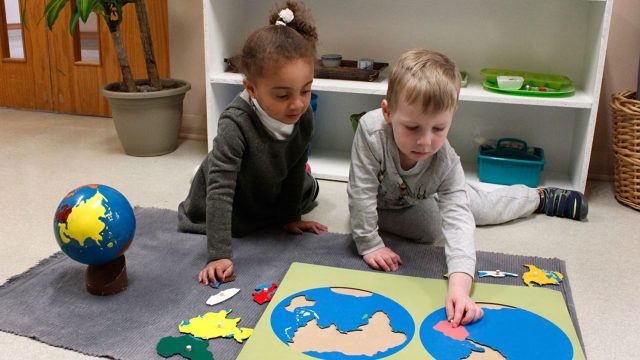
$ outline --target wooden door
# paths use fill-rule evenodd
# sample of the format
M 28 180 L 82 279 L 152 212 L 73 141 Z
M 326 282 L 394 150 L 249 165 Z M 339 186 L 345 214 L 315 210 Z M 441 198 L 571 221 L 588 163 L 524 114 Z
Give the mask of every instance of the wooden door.
M 28 29 L 23 31 L 25 40 L 25 64 L 34 63 L 24 70 L 27 81 L 12 81 L 4 74 L 13 71 L 7 65 L 17 61 L 4 62 L 0 70 L 0 89 L 5 89 L 9 86 L 15 86 L 20 89 L 15 92 L 15 99 L 5 104 L 4 92 L 12 90 L 1 90 L 0 106 L 47 110 L 59 112 L 103 116 L 111 116 L 107 99 L 101 95 L 100 90 L 104 84 L 121 80 L 120 69 L 108 29 L 102 19 L 95 19 L 96 29 L 84 31 L 77 30 L 72 37 L 69 32 L 68 27 L 70 16 L 70 9 L 66 8 L 60 15 L 52 30 L 48 30 L 45 20 L 40 18 L 44 8 L 45 0 L 26 0 Z M 169 77 L 168 34 L 168 13 L 166 0 L 146 0 L 147 8 L 158 68 L 161 77 Z M 123 21 L 121 28 L 123 39 L 135 78 L 146 78 L 146 70 L 135 12 L 134 4 L 129 4 L 124 8 Z M 34 88 L 38 81 L 43 82 L 38 76 L 48 78 L 48 94 L 42 95 L 43 99 L 49 100 L 47 104 L 34 104 L 41 107 L 31 106 Z M 97 44 L 97 55 L 90 60 L 86 60 L 83 55 L 82 44 L 85 37 L 92 37 Z
M 53 110 L 52 93 L 48 46 L 47 41 L 49 33 L 46 26 L 36 26 L 39 14 L 44 13 L 44 1 L 32 1 L 17 0 L 11 3 L 0 0 L 0 107 L 21 108 L 40 110 Z M 20 23 L 20 10 L 24 8 L 26 3 L 27 24 L 32 24 L 27 31 Z M 12 42 L 11 48 L 9 42 L 11 38 Z

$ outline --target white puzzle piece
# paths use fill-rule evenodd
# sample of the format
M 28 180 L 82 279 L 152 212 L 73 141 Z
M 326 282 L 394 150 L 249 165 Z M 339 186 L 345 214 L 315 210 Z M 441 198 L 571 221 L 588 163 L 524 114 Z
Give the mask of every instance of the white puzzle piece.
M 213 306 L 229 299 L 237 294 L 240 290 L 239 288 L 232 288 L 221 291 L 210 297 L 209 298 L 206 302 L 207 305 Z
M 488 276 L 501 278 L 507 276 L 518 277 L 518 274 L 509 272 L 505 272 L 500 270 L 496 270 L 494 271 L 478 271 L 479 278 L 480 277 L 486 277 Z

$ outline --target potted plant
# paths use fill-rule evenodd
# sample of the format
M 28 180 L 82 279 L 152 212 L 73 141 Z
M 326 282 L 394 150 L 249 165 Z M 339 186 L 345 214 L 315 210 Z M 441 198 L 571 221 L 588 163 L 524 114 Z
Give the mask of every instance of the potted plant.
M 174 151 L 177 147 L 177 141 L 182 119 L 182 106 L 184 97 L 191 85 L 186 81 L 171 79 L 159 79 L 149 27 L 147 11 L 144 0 L 48 0 L 44 12 L 49 30 L 56 23 L 61 10 L 68 5 L 71 9 L 70 32 L 74 33 L 79 20 L 86 22 L 92 12 L 103 19 L 109 30 L 117 55 L 122 77 L 122 82 L 111 83 L 103 86 L 102 93 L 109 100 L 116 130 L 121 143 L 126 153 L 135 156 L 152 156 L 165 154 Z M 148 79 L 134 80 L 120 30 L 124 5 L 134 4 L 136 11 L 147 71 Z

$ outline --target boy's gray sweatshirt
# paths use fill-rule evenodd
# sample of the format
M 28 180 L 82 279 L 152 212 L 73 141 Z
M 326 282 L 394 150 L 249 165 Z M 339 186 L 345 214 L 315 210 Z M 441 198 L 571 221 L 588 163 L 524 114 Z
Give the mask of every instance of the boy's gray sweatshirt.
M 352 234 L 360 254 L 363 255 L 385 246 L 378 232 L 378 217 L 377 208 L 386 209 L 397 209 L 415 205 L 435 194 L 442 219 L 446 258 L 449 273 L 464 272 L 473 277 L 475 268 L 475 250 L 474 239 L 475 223 L 469 205 L 469 201 L 465 188 L 466 181 L 459 157 L 447 140 L 438 152 L 428 159 L 420 161 L 411 169 L 407 171 L 401 169 L 397 147 L 394 140 L 391 126 L 385 122 L 381 108 L 369 112 L 360 119 L 358 128 L 353 141 L 348 189 Z

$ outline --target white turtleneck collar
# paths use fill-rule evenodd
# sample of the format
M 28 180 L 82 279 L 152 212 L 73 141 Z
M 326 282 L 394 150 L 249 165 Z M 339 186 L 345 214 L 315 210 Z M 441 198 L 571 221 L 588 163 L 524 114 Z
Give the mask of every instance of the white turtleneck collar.
M 284 140 L 288 138 L 292 133 L 294 129 L 295 124 L 286 124 L 279 121 L 271 117 L 264 111 L 256 100 L 250 96 L 246 89 L 239 95 L 254 108 L 261 122 L 270 133 L 279 140 Z

